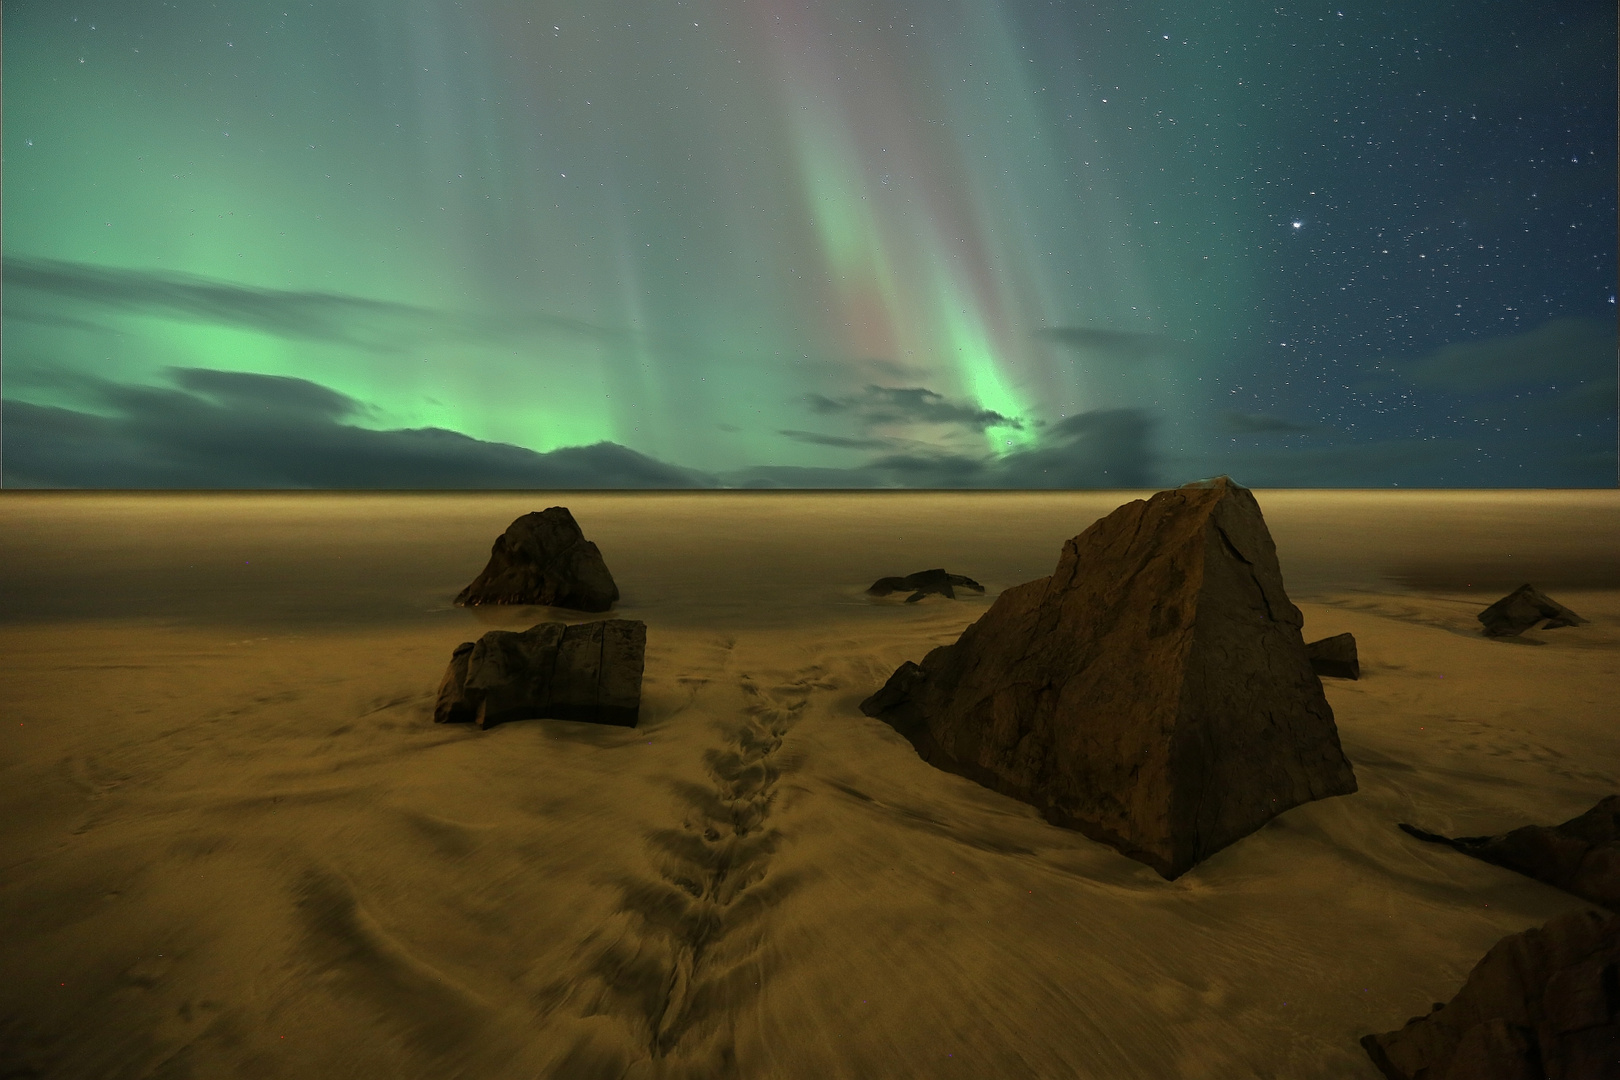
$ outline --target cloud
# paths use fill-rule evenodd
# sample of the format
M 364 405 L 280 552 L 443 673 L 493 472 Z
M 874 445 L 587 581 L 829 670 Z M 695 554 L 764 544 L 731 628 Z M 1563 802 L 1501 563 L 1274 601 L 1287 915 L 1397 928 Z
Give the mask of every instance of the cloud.
M 727 486 L 753 488 L 845 488 L 1004 489 L 1141 488 L 1155 485 L 1156 458 L 1151 443 L 1153 420 L 1141 410 L 1119 409 L 1085 413 L 1062 420 L 1044 430 L 1040 446 L 996 456 L 912 451 L 879 456 L 860 466 L 843 469 L 806 467 L 756 466 L 722 474 L 719 479 Z
M 367 319 L 424 320 L 434 314 L 425 308 L 331 293 L 260 288 L 186 274 L 110 267 L 56 260 L 7 257 L 4 280 L 8 289 L 37 293 L 83 305 L 189 321 L 206 322 L 251 329 L 277 336 L 375 346 L 354 332 L 353 323 Z
M 274 412 L 313 419 L 333 421 L 370 411 L 357 400 L 325 386 L 300 378 L 193 368 L 169 369 L 172 380 L 183 389 L 210 399 L 227 409 L 237 409 L 252 413 L 257 411 Z M 115 395 L 128 395 L 128 390 L 108 390 Z
M 421 306 L 320 291 L 281 290 L 168 271 L 112 267 L 67 261 L 7 256 L 3 272 L 8 296 L 6 316 L 45 324 L 95 326 L 81 315 L 87 308 L 236 327 L 285 338 L 342 344 L 370 351 L 394 351 L 427 336 L 485 340 L 521 337 L 540 331 L 562 332 L 613 341 L 629 340 L 628 333 L 575 318 L 533 312 L 499 317 L 454 313 Z M 50 308 L 65 301 L 81 316 L 62 316 Z
M 892 444 L 891 440 L 876 438 L 858 438 L 828 435 L 791 429 L 782 429 L 777 433 L 800 442 L 816 445 L 847 449 L 888 449 Z
M 482 441 L 445 429 L 374 431 L 343 422 L 368 410 L 363 404 L 316 383 L 298 379 L 197 369 L 177 369 L 170 374 L 177 388 L 101 383 L 99 396 L 108 416 L 11 400 L 4 404 L 4 484 L 15 487 L 440 489 L 519 488 L 679 488 L 715 486 L 713 477 L 667 464 L 607 442 L 540 453 L 516 446 Z
M 1151 441 L 1155 422 L 1145 410 L 1130 408 L 1091 411 L 1062 419 L 1043 433 L 1040 446 L 1006 455 L 996 463 L 1001 482 L 996 485 L 1011 488 L 1064 488 L 1151 487 L 1157 483 L 1158 458 Z
M 1451 344 L 1421 358 L 1395 367 L 1395 371 L 1417 385 L 1460 393 L 1487 393 L 1519 385 L 1573 383 L 1613 378 L 1617 360 L 1616 328 L 1613 322 L 1567 317 L 1555 319 L 1523 334 Z
M 1152 485 L 1151 420 L 1136 410 L 1113 410 L 1073 416 L 1047 428 L 1040 447 L 996 456 L 911 451 L 880 456 L 849 469 L 756 466 L 717 476 L 666 464 L 611 442 L 539 453 L 436 428 L 377 431 L 350 422 L 370 412 L 364 403 L 306 379 L 192 368 L 171 370 L 168 387 L 92 381 L 79 389 L 93 391 L 100 414 L 15 400 L 6 402 L 3 428 L 6 487 L 121 488 L 538 489 L 764 487 L 837 488 L 1045 488 L 1140 487 Z M 862 448 L 894 446 L 888 440 L 848 440 Z
M 1166 336 L 1146 333 L 1126 332 L 1094 327 L 1071 326 L 1046 328 L 1036 332 L 1037 336 L 1108 359 L 1131 363 L 1140 363 L 1161 355 L 1178 356 L 1186 354 L 1190 349 L 1186 343 Z
M 1293 434 L 1319 432 L 1324 429 L 1320 425 L 1303 424 L 1277 417 L 1231 411 L 1223 415 L 1223 426 L 1230 432 L 1238 434 Z
M 44 326 L 50 326 L 65 329 L 103 333 L 111 332 L 111 328 L 103 324 L 87 319 L 64 315 L 29 307 L 14 300 L 6 304 L 5 319 L 9 322 L 26 322 Z
M 858 394 L 842 398 L 832 398 L 817 394 L 807 395 L 806 400 L 813 411 L 823 415 L 848 415 L 866 427 L 894 424 L 937 424 L 961 426 L 978 433 L 990 427 L 1005 427 L 1022 430 L 1024 421 L 970 404 L 951 402 L 941 394 L 922 387 L 903 388 L 868 385 Z

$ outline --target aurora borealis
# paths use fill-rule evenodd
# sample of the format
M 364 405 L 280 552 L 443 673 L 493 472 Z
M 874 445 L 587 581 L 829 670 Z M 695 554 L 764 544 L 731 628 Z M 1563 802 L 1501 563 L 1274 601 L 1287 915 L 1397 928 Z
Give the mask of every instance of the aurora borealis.
M 1193 2 L 1069 5 L 1021 0 L 358 0 L 18 3 L 4 7 L 4 485 L 29 487 L 1149 487 L 1224 472 L 1252 486 L 1613 486 L 1616 476 L 1616 11 L 1603 4 L 1441 3 L 1410 11 Z

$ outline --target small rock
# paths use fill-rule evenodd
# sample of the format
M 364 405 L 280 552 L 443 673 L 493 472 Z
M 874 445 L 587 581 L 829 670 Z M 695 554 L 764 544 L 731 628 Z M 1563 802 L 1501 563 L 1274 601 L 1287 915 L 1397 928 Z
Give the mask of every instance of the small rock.
M 1529 584 L 1525 584 L 1480 612 L 1477 618 L 1484 626 L 1484 633 L 1488 636 L 1497 637 L 1518 635 L 1546 620 L 1543 629 L 1548 629 L 1585 624 L 1587 620 L 1548 597 Z
M 1306 644 L 1306 650 L 1312 669 L 1317 675 L 1358 680 L 1360 671 L 1356 644 L 1353 634 L 1347 632 Z
M 1620 982 L 1620 917 L 1580 910 L 1497 942 L 1476 966 L 1451 1002 L 1436 1005 L 1428 1016 L 1414 1017 L 1401 1030 L 1364 1036 L 1360 1043 L 1388 1080 L 1592 1080 L 1620 1076 Z
M 1601 799 L 1592 809 L 1555 827 L 1525 826 L 1500 835 L 1450 838 L 1403 823 L 1398 826 L 1410 835 L 1428 842 L 1445 844 L 1474 857 L 1533 878 L 1610 909 L 1620 912 L 1620 794 Z
M 634 727 L 638 720 L 646 634 L 645 623 L 634 620 L 611 619 L 569 626 L 559 622 L 542 623 L 521 632 L 495 630 L 455 648 L 439 689 L 434 716 L 437 723 L 472 722 L 485 729 L 510 720 L 537 718 L 564 719 Z
M 553 507 L 517 518 L 493 544 L 490 559 L 483 571 L 454 599 L 457 605 L 503 604 L 556 606 L 590 612 L 607 611 L 619 597 L 618 589 L 596 545 L 586 539 L 567 507 Z
M 915 590 L 906 602 L 917 602 L 930 593 L 937 593 L 952 599 L 956 598 L 953 587 L 966 587 L 983 594 L 984 587 L 972 579 L 963 576 L 949 574 L 942 568 L 917 572 L 904 577 L 883 577 L 876 582 L 866 591 L 871 596 L 885 596 L 897 591 Z

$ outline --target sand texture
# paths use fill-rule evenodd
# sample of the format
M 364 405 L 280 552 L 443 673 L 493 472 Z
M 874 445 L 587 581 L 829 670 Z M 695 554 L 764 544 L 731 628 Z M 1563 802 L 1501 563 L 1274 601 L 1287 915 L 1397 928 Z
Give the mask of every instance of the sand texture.
M 1353 632 L 1363 678 L 1323 682 L 1360 790 L 1294 808 L 1172 881 L 1009 798 L 927 765 L 898 733 L 857 709 L 897 666 L 957 637 L 1005 588 L 1053 572 L 1062 543 L 1135 493 L 1029 494 L 0 495 L 0 1076 L 56 1078 L 844 1078 L 1379 1078 L 1358 1042 L 1445 1002 L 1496 940 L 1591 905 L 1549 886 L 1400 832 L 1397 821 L 1469 837 L 1569 819 L 1620 788 L 1614 700 L 1620 695 L 1620 493 L 1257 492 L 1308 640 Z M 455 608 L 450 601 L 487 561 L 491 542 L 519 513 L 568 505 L 622 590 L 610 616 L 648 624 L 640 726 L 630 729 L 544 719 L 477 728 L 432 723 L 433 696 L 454 647 L 490 629 L 602 618 L 551 608 Z M 1496 641 L 1483 636 L 1475 613 L 1527 580 L 1590 622 Z M 986 593 L 871 598 L 871 582 L 933 566 L 972 577 Z

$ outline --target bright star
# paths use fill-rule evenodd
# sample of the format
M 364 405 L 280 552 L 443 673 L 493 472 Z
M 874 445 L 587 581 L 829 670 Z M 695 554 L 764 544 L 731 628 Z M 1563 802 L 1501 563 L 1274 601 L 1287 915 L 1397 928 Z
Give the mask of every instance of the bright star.
M 1296 229 L 1302 228 L 1303 222 L 1299 221 L 1292 222 L 1292 227 Z

